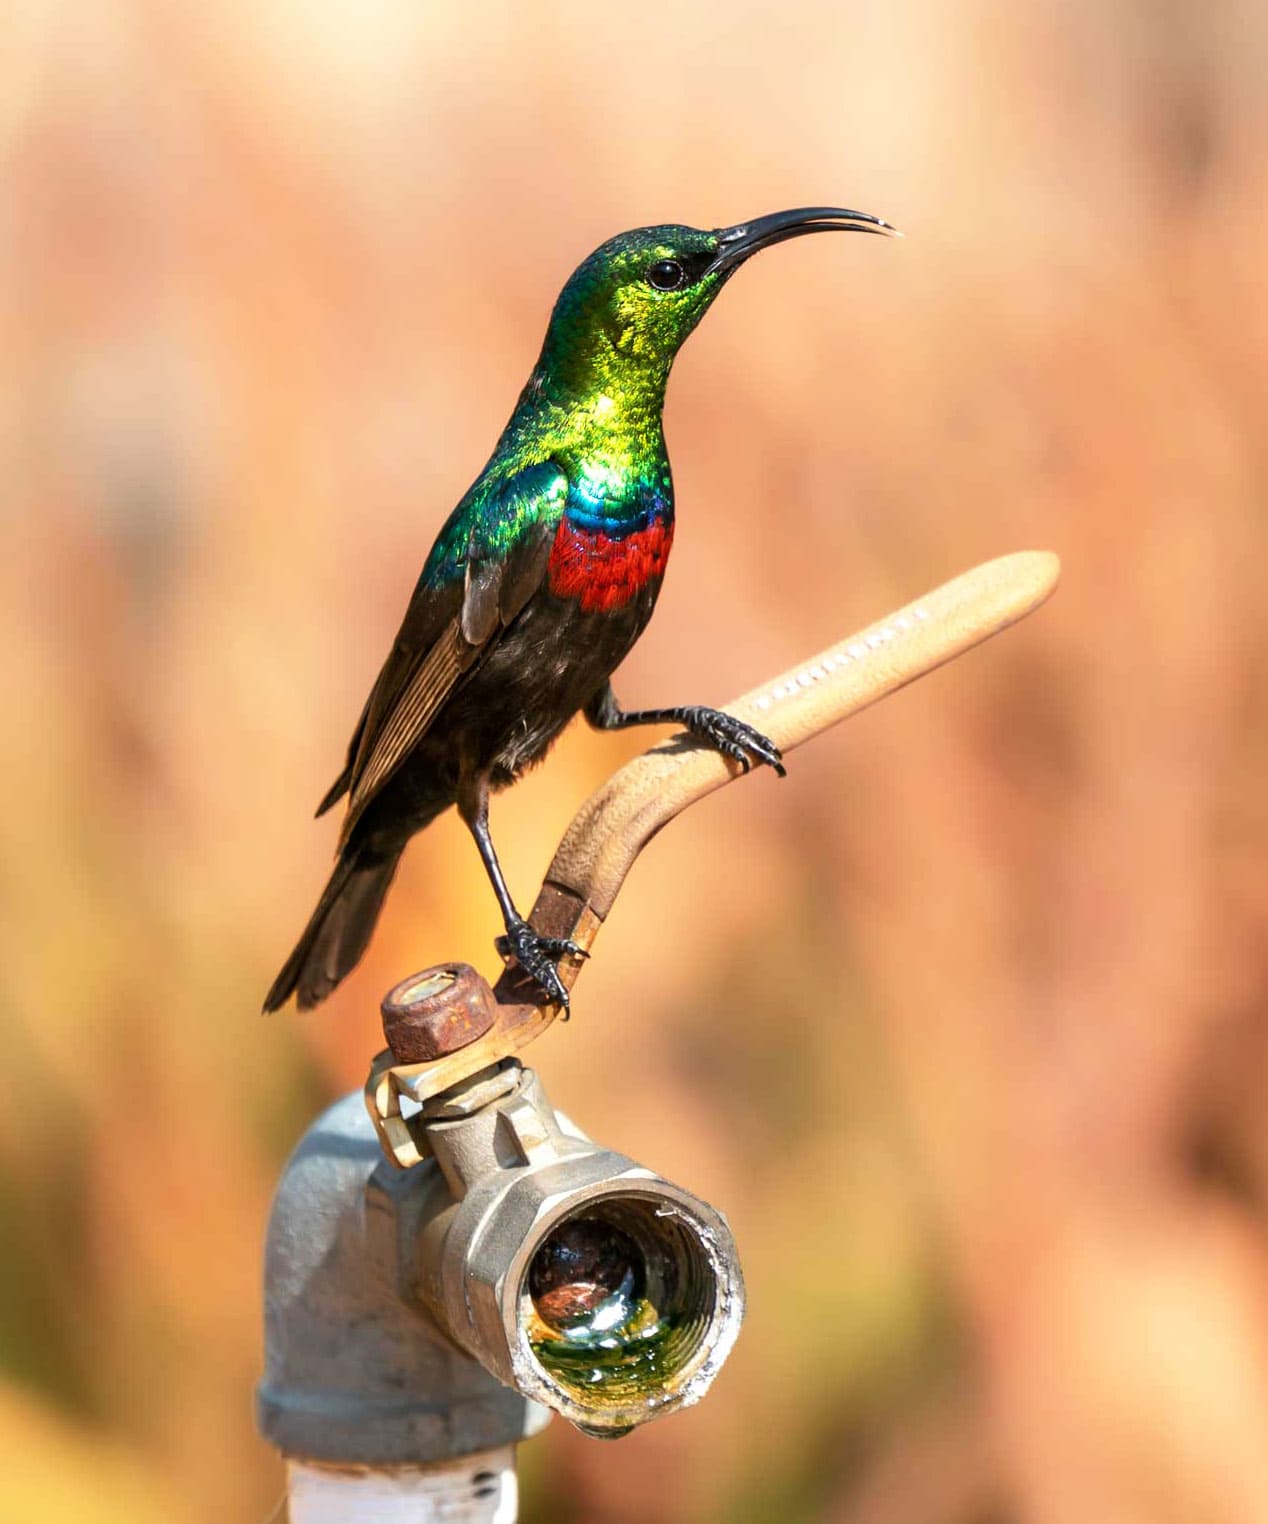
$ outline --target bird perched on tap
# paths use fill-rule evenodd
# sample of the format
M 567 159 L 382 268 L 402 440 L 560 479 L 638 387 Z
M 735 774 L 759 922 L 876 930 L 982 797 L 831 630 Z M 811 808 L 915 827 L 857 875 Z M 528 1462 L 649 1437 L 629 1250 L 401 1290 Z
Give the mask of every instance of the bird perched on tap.
M 726 713 L 696 704 L 626 712 L 619 706 L 609 678 L 651 619 L 674 537 L 674 495 L 662 424 L 666 384 L 676 354 L 734 272 L 753 254 L 787 240 L 827 230 L 891 235 L 897 231 L 877 216 L 841 208 L 817 207 L 779 212 L 713 231 L 663 224 L 622 233 L 597 248 L 568 279 L 553 310 L 540 357 L 486 466 L 445 522 L 426 560 L 401 626 L 352 734 L 344 767 L 318 807 L 319 816 L 347 797 L 336 864 L 309 922 L 265 998 L 265 1010 L 275 1010 L 294 994 L 301 1009 L 324 1000 L 365 952 L 405 844 L 447 808 L 455 806 L 474 837 L 504 920 L 503 947 L 554 1002 L 569 1003 L 556 962 L 579 949 L 570 941 L 541 935 L 519 914 L 503 875 L 489 828 L 489 794 L 508 786 L 543 755 L 578 711 L 599 730 L 673 722 L 748 769 L 755 762 L 784 773 L 780 753 L 765 735 Z

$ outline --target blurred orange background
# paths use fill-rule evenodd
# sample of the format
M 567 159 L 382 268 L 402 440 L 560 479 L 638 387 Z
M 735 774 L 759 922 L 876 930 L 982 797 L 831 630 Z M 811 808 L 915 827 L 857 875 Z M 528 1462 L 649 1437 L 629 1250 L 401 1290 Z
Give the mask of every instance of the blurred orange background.
M 551 302 L 575 262 L 614 230 L 665 219 L 710 226 L 805 202 L 854 205 L 896 221 L 907 240 L 813 239 L 760 257 L 730 287 L 678 363 L 666 413 L 680 508 L 677 546 L 656 621 L 617 681 L 627 705 L 722 701 L 981 559 L 1031 545 L 1060 551 L 1066 578 L 1054 601 L 1021 627 L 797 754 L 787 784 L 760 775 L 683 817 L 638 864 L 566 1025 L 533 1052 L 556 1102 L 599 1136 L 722 1206 L 743 1250 L 751 1304 L 740 1346 L 702 1407 L 605 1446 L 556 1425 L 522 1451 L 528 1521 L 802 1524 L 1239 1524 L 1268 1519 L 1268 537 L 1268 9 L 1244 0 L 821 3 L 533 4 L 19 0 L 0 52 L 0 464 L 3 468 L 0 1001 L 0 1518 L 261 1524 L 280 1503 L 282 1466 L 253 1434 L 261 1239 L 272 1183 L 311 1116 L 365 1074 L 383 988 L 417 966 L 456 956 L 490 969 L 497 914 L 474 849 L 453 817 L 414 844 L 366 964 L 318 1013 L 261 1019 L 258 1004 L 323 882 L 338 824 L 312 821 L 434 532 L 485 458 L 535 357 Z M 647 738 L 579 730 L 494 810 L 494 834 L 523 903 L 578 802 Z

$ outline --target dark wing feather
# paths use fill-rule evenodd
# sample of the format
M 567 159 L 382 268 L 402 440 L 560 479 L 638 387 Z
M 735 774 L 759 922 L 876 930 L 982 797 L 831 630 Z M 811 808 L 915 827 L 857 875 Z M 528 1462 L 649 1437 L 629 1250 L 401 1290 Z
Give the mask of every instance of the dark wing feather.
M 522 470 L 481 503 L 466 542 L 464 582 L 436 591 L 419 587 L 395 645 L 374 687 L 349 755 L 349 765 L 327 799 L 330 804 L 346 789 L 351 795 L 341 834 L 341 846 L 367 806 L 422 738 L 457 683 L 520 610 L 543 581 L 567 490 L 567 478 L 552 462 Z
M 375 690 L 372 689 L 356 725 L 348 746 L 344 768 L 323 797 L 315 812 L 315 816 L 319 818 L 325 813 L 346 794 L 349 788 L 356 760 Z
M 318 806 L 317 817 L 323 814 L 354 786 L 359 774 L 359 763 L 364 762 L 367 739 L 371 741 L 432 646 L 443 635 L 461 604 L 461 584 L 432 590 L 419 582 L 395 642 L 375 681 L 350 740 L 344 768 Z
M 498 585 L 498 611 L 502 627 L 510 624 L 546 579 L 548 563 L 556 535 L 558 515 L 549 520 L 540 522 L 531 533 L 525 534 L 517 541 L 504 563 Z
M 349 807 L 339 836 L 341 847 L 367 805 L 425 733 L 430 722 L 464 670 L 472 663 L 479 650 L 462 636 L 460 616 L 453 619 L 416 668 L 374 734 L 365 733 L 351 774 Z
M 498 559 L 490 558 L 480 559 L 469 553 L 467 564 L 462 608 L 460 617 L 461 635 L 471 646 L 482 647 L 500 626 L 499 598 L 504 564 Z

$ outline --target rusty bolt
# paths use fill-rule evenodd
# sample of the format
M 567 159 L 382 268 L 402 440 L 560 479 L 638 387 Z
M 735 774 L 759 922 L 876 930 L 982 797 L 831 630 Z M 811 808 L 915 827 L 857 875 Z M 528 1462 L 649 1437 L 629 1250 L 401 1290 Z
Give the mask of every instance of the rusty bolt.
M 383 1000 L 381 1009 L 385 1038 L 398 1064 L 425 1062 L 440 1058 L 474 1042 L 491 1028 L 496 1016 L 496 1003 L 487 981 L 470 965 L 455 963 L 424 970 L 398 983 Z

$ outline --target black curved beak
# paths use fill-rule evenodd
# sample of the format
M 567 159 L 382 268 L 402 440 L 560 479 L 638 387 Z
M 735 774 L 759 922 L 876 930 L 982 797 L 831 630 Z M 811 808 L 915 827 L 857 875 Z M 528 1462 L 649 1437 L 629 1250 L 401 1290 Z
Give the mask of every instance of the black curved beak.
M 854 210 L 827 207 L 797 209 L 774 213 L 740 224 L 715 231 L 720 247 L 705 273 L 728 273 L 756 252 L 788 239 L 823 231 L 853 231 L 889 236 L 901 236 L 898 230 L 878 217 Z

